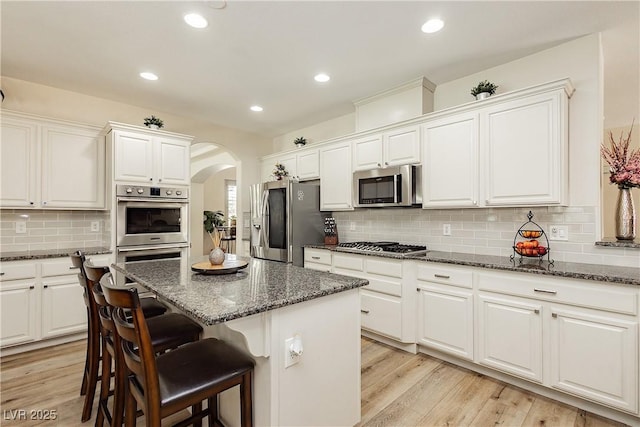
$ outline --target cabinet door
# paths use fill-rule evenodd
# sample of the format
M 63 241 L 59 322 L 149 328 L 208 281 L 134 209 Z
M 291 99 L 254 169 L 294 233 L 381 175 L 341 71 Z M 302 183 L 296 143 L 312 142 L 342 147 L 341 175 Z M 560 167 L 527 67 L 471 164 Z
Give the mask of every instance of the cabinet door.
M 36 315 L 37 309 L 37 292 L 35 289 L 35 283 L 31 281 L 9 281 L 0 284 L 0 347 L 33 341 L 37 339 L 37 319 Z
M 35 207 L 40 198 L 36 193 L 40 179 L 37 165 L 38 159 L 38 130 L 36 124 L 7 117 L 2 117 L 0 132 L 0 165 L 1 169 L 0 192 L 1 196 L 0 203 L 2 207 Z
M 418 319 L 418 342 L 423 345 L 438 350 L 469 360 L 473 360 L 473 296 L 471 292 L 430 284 L 421 284 L 419 288 Z
M 478 361 L 482 364 L 537 382 L 542 384 L 542 325 L 541 306 L 535 303 L 523 302 L 513 299 L 493 297 L 480 294 L 478 300 Z
M 568 148 L 567 103 L 563 90 L 554 93 L 534 96 L 493 106 L 481 112 L 481 122 L 485 156 L 485 182 L 486 204 L 490 206 L 511 205 L 543 205 L 566 204 L 568 173 L 567 146 Z
M 179 140 L 163 137 L 158 137 L 154 142 L 157 153 L 156 163 L 157 167 L 153 177 L 154 182 L 161 184 L 190 185 L 190 173 L 190 143 L 187 141 Z
M 421 159 L 420 129 L 419 126 L 412 126 L 387 132 L 385 132 L 383 142 L 383 166 L 390 166 L 420 163 Z
M 91 209 L 103 209 L 105 205 L 105 143 L 103 138 L 99 138 L 99 130 L 91 130 L 78 127 L 55 125 L 47 125 L 42 127 L 42 189 L 41 202 L 43 207 L 58 208 Z
M 551 357 L 552 387 L 627 411 L 638 414 L 638 321 L 629 321 L 607 316 L 594 315 L 577 309 L 552 308 L 550 327 L 551 333 Z
M 298 177 L 296 158 L 295 154 L 288 155 L 282 156 L 278 158 L 277 162 L 283 165 L 288 173 L 290 178 L 297 179 Z M 275 168 L 275 164 L 274 164 L 272 169 Z
M 422 134 L 424 144 L 423 171 L 423 208 L 441 208 L 477 206 L 478 202 L 479 181 L 478 168 L 478 114 L 464 114 L 451 117 L 423 125 Z
M 353 142 L 353 170 L 365 170 L 379 168 L 383 166 L 382 134 L 375 134 L 358 139 Z
M 319 154 L 317 149 L 308 149 L 301 153 L 297 154 L 297 165 L 296 163 L 297 170 L 296 172 L 299 179 L 302 180 L 315 179 L 319 178 Z
M 351 157 L 351 145 L 347 142 L 325 148 L 320 151 L 320 176 L 321 184 L 320 203 L 322 211 L 347 210 L 353 210 L 352 197 L 352 182 Z
M 140 182 L 150 183 L 153 179 L 153 141 L 151 136 L 147 135 L 121 131 L 112 131 L 115 133 L 114 162 L 115 167 L 114 174 L 115 181 Z
M 83 297 L 83 290 L 78 281 L 77 276 L 73 275 L 71 276 L 64 276 L 53 279 L 43 281 L 42 298 L 42 337 L 46 338 L 78 332 L 86 331 L 87 323 L 87 312 Z

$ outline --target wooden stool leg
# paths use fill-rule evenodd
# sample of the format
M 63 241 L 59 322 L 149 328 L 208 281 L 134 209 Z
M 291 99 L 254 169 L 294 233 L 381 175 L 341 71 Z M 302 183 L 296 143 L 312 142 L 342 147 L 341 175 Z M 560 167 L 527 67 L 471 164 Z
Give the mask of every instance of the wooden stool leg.
M 88 369 L 86 369 L 86 378 L 85 396 L 82 414 L 81 421 L 85 422 L 91 418 L 92 407 L 97 383 L 99 362 L 100 362 L 100 337 L 99 332 L 93 331 L 92 332 L 93 326 L 89 324 L 89 342 L 87 352 Z
M 194 415 L 202 411 L 202 403 L 198 403 L 192 406 L 192 415 Z M 195 422 L 193 423 L 194 427 L 202 427 L 202 419 L 200 418 Z
M 128 398 L 128 392 L 126 372 L 126 366 L 121 353 L 116 350 L 116 356 L 114 359 L 115 370 L 114 383 L 114 389 L 112 419 L 112 425 L 118 427 L 122 425 L 125 408 L 125 403 Z
M 126 407 L 125 422 L 125 427 L 135 427 L 136 423 L 137 402 L 136 402 L 135 398 L 132 393 L 128 391 L 127 393 L 126 402 L 125 409 Z
M 108 410 L 108 401 L 110 385 L 111 367 L 111 357 L 108 351 L 105 351 L 102 359 L 102 371 L 100 393 L 98 405 L 98 412 L 95 424 L 95 427 L 102 427 L 104 422 L 105 416 Z
M 210 397 L 207 399 L 208 415 L 208 427 L 215 427 L 218 416 L 217 413 L 217 399 L 215 398 Z
M 243 375 L 242 383 L 240 385 L 241 409 L 241 426 L 245 427 L 249 427 L 253 425 L 252 412 L 252 377 L 251 379 L 252 372 L 250 371 Z

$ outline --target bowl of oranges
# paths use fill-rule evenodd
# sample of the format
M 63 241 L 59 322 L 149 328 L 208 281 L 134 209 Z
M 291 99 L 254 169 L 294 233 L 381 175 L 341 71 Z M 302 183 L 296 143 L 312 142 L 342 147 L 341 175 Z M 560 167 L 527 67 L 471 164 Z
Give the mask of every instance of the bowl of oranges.
M 538 238 L 542 235 L 542 231 L 540 230 L 519 230 L 518 233 L 524 238 L 529 238 L 534 239 Z

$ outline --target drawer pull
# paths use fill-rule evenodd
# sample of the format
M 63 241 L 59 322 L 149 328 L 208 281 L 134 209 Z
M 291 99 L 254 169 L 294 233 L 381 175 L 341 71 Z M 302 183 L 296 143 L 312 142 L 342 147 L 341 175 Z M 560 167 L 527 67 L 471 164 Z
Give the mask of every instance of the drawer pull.
M 30 286 L 29 287 L 30 291 L 31 290 L 35 289 L 35 287 L 36 286 L 32 285 Z
M 421 288 L 416 288 L 416 291 L 419 292 L 421 291 Z
M 361 311 L 360 309 L 361 313 L 368 314 L 369 312 L 369 310 L 365 310 L 361 309 Z
M 321 258 L 318 256 L 312 256 L 311 258 L 315 260 L 319 260 Z
M 435 274 L 433 275 L 437 278 L 449 279 L 450 277 L 449 275 Z
M 558 314 L 557 316 L 557 313 L 552 313 L 552 318 L 557 318 Z
M 48 288 L 48 285 L 44 285 L 43 288 L 46 289 Z
M 554 295 L 558 292 L 554 290 L 549 290 L 534 288 L 534 292 L 544 293 L 548 294 L 552 294 Z
M 0 272 L 0 276 L 6 275 L 5 274 L 5 272 Z
M 75 266 L 71 266 L 70 265 L 69 270 L 79 269 L 80 268 Z
M 534 309 L 534 313 L 537 314 L 541 313 L 540 312 L 540 310 L 538 309 Z

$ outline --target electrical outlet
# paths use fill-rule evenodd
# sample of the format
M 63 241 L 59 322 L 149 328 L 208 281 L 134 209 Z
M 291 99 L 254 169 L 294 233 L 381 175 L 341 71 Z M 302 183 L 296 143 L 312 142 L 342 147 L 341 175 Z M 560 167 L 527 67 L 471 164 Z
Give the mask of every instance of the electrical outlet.
M 451 224 L 443 224 L 443 235 L 446 236 L 450 236 L 451 234 Z
M 566 241 L 568 240 L 568 226 L 558 225 L 551 225 L 550 227 L 549 240 L 553 240 Z
M 302 356 L 303 350 L 301 338 L 298 334 L 295 336 L 285 340 L 284 345 L 284 367 L 285 369 L 295 364 L 299 363 Z
M 350 231 L 355 231 L 356 229 L 356 225 L 355 221 L 351 221 L 350 224 Z
M 100 222 L 98 221 L 92 221 L 90 226 L 91 232 L 99 232 L 100 230 Z
M 26 221 L 17 221 L 16 224 L 15 232 L 18 234 L 23 234 L 27 232 L 27 225 Z

